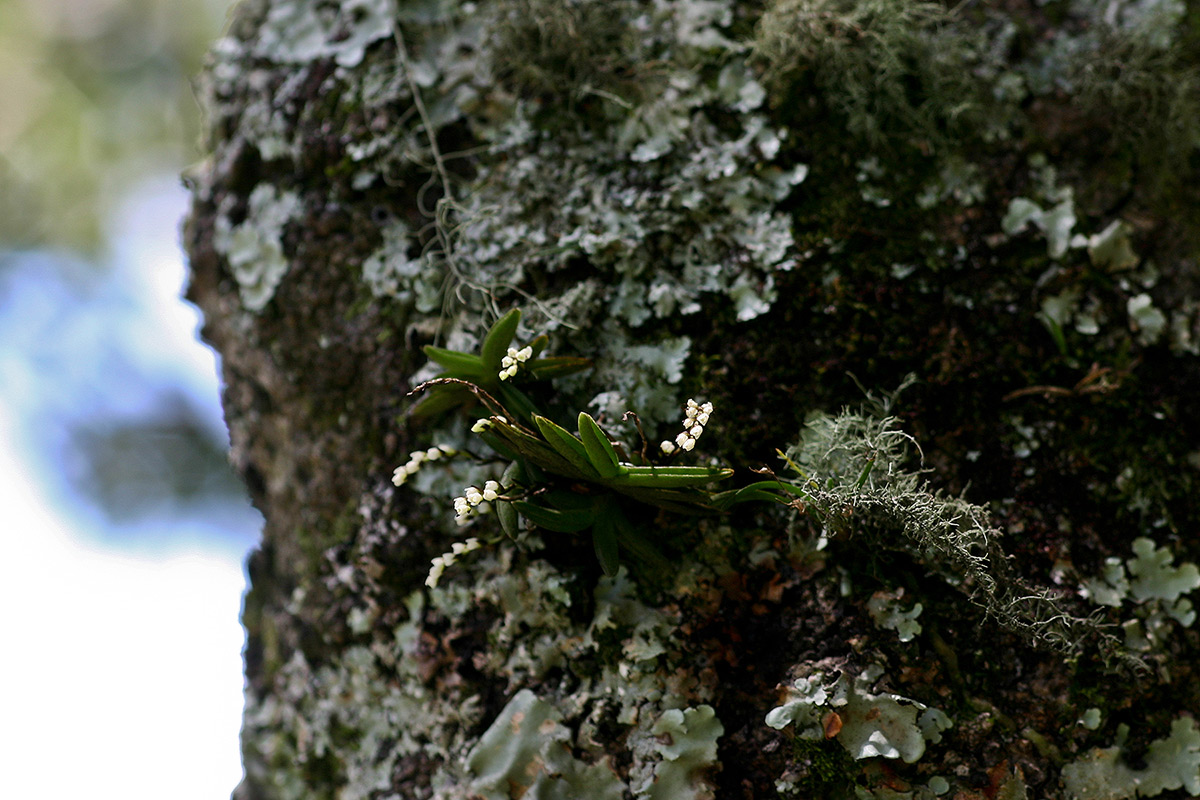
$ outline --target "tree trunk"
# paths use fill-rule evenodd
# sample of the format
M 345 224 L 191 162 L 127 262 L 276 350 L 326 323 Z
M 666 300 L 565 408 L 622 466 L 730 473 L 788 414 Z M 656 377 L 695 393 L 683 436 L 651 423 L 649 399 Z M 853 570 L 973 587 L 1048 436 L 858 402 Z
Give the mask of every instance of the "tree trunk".
M 1200 434 L 1197 168 L 1200 163 L 1200 12 L 1194 3 L 1068 0 L 943 4 L 884 0 L 398 0 L 242 0 L 201 81 L 211 156 L 188 176 L 195 202 L 185 233 L 204 336 L 221 353 L 233 460 L 266 520 L 246 599 L 245 777 L 236 798 L 1023 798 L 1125 798 L 1200 792 L 1200 639 L 1192 626 Z

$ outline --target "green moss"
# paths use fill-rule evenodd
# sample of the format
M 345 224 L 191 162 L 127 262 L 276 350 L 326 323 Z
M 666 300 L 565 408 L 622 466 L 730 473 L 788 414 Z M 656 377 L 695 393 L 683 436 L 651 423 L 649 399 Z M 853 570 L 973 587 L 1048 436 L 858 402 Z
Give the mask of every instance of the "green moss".
M 655 75 L 638 56 L 638 33 L 632 26 L 632 15 L 604 0 L 506 0 L 496 10 L 495 38 L 491 49 L 497 78 L 519 97 L 587 113 L 581 106 L 598 106 L 601 113 L 608 104 L 626 108 L 638 104 L 654 94 Z
M 1200 149 L 1200 62 L 1193 53 L 1175 46 L 1156 29 L 1144 26 L 1128 30 L 1114 29 L 1104 26 L 1097 42 L 1074 59 L 1069 72 L 1074 106 L 1091 124 L 1103 127 L 1114 155 L 1135 158 L 1139 184 L 1160 187 L 1164 184 L 1173 184 L 1185 174 L 1179 169 Z
M 888 0 L 776 0 L 761 17 L 753 53 L 765 69 L 765 79 L 776 105 L 799 101 L 807 90 L 815 88 L 822 103 L 840 116 L 851 133 L 873 147 L 943 149 L 950 139 L 969 129 L 968 120 L 979 113 L 980 88 L 971 77 L 972 46 L 969 36 L 953 27 L 954 17 L 936 2 L 895 3 Z
M 861 770 L 847 751 L 832 739 L 811 740 L 797 737 L 792 740 L 793 760 L 806 771 L 804 778 L 794 784 L 792 791 L 797 796 L 809 798 L 845 798 L 851 796 L 855 778 Z

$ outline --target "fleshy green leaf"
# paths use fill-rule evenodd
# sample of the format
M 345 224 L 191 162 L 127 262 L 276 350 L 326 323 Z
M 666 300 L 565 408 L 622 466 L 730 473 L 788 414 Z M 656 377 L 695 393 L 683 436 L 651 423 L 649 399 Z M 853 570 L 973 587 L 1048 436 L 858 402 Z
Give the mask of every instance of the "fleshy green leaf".
M 532 419 L 546 441 L 561 456 L 569 461 L 575 469 L 590 479 L 599 478 L 599 472 L 591 463 L 588 456 L 588 452 L 583 443 L 565 429 L 545 417 L 535 415 Z
M 586 358 L 566 356 L 554 356 L 532 360 L 526 363 L 526 367 L 536 379 L 545 380 L 576 373 L 589 368 L 592 362 Z
M 643 503 L 655 506 L 674 513 L 693 515 L 709 513 L 714 510 L 706 493 L 691 489 L 681 489 L 647 488 L 612 484 L 612 490 Z
M 611 443 L 603 431 L 591 416 L 585 412 L 580 412 L 578 419 L 578 426 L 581 440 L 586 452 L 587 459 L 603 479 L 614 478 L 622 472 L 618 457 Z
M 596 518 L 594 512 L 590 509 L 565 510 L 551 509 L 525 501 L 514 501 L 512 505 L 524 516 L 534 524 L 545 529 L 558 532 L 573 533 L 581 531 L 594 524 Z
M 432 361 L 452 372 L 463 375 L 481 377 L 485 374 L 483 368 L 483 363 L 479 356 L 452 350 L 436 347 L 432 345 L 427 345 L 422 349 L 426 356 Z
M 499 387 L 500 397 L 506 407 L 522 419 L 527 421 L 531 420 L 537 410 L 532 400 L 518 388 L 508 383 L 501 383 Z
M 440 387 L 432 390 L 423 396 L 413 405 L 409 411 L 410 416 L 417 419 L 422 419 L 436 416 L 458 407 L 474 405 L 476 401 L 470 391 L 460 387 Z
M 618 524 L 614 515 L 621 513 L 613 509 L 605 509 L 595 517 L 592 534 L 595 551 L 605 575 L 610 576 L 615 576 L 619 570 Z
M 621 474 L 610 480 L 613 486 L 625 486 L 647 488 L 683 488 L 696 487 L 728 478 L 733 475 L 733 469 L 710 467 L 675 467 L 635 466 L 624 468 Z
M 498 320 L 490 329 L 486 335 L 481 347 L 480 356 L 483 368 L 488 373 L 494 375 L 499 373 L 502 361 L 515 336 L 521 315 L 519 309 L 514 308 Z
M 551 473 L 574 479 L 594 480 L 597 476 L 594 470 L 583 456 L 576 459 L 566 457 L 544 439 L 534 436 L 520 427 L 507 423 L 502 423 L 493 418 L 493 422 L 488 431 L 502 438 L 510 448 L 532 463 Z M 581 451 L 583 445 L 575 440 Z
M 777 502 L 783 504 L 790 502 L 787 493 L 802 499 L 808 497 L 807 493 L 799 487 L 787 482 L 778 480 L 770 480 L 757 482 L 738 489 L 720 493 L 713 497 L 713 502 L 716 507 L 723 510 L 742 502 L 754 501 Z
M 511 538 L 516 538 L 519 531 L 519 523 L 516 509 L 512 502 L 498 501 L 495 505 L 496 516 L 504 533 Z

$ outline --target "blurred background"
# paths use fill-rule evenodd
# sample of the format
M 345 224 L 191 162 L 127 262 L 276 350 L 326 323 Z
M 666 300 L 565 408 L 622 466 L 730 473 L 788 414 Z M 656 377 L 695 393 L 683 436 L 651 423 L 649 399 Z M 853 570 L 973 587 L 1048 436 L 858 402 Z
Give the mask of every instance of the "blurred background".
M 191 86 L 209 44 L 220 34 L 233 0 L 0 0 L 0 540 L 6 572 L 0 584 L 0 621 L 4 630 L 0 797 L 226 798 L 240 778 L 238 735 L 242 699 L 240 607 L 245 554 L 257 539 L 260 521 L 228 467 L 215 355 L 197 339 L 198 313 L 179 299 L 185 276 L 178 229 L 189 202 L 178 175 L 199 158 L 200 117 Z

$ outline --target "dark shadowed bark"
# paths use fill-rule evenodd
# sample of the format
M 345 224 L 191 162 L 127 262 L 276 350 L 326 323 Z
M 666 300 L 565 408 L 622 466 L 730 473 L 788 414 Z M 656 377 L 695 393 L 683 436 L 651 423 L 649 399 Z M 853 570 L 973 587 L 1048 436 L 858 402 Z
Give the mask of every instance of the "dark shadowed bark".
M 1200 643 L 1188 594 L 1200 586 L 1196 488 L 1200 459 L 1200 195 L 1200 12 L 1193 3 L 1107 0 L 940 3 L 881 0 L 480 0 L 242 0 L 201 81 L 211 156 L 191 173 L 190 297 L 205 313 L 204 335 L 222 354 L 233 459 L 266 521 L 245 604 L 247 693 L 240 798 L 1122 798 L 1200 794 Z M 484 340 L 491 326 L 519 307 L 520 327 Z M 445 369 L 461 382 L 409 391 Z

